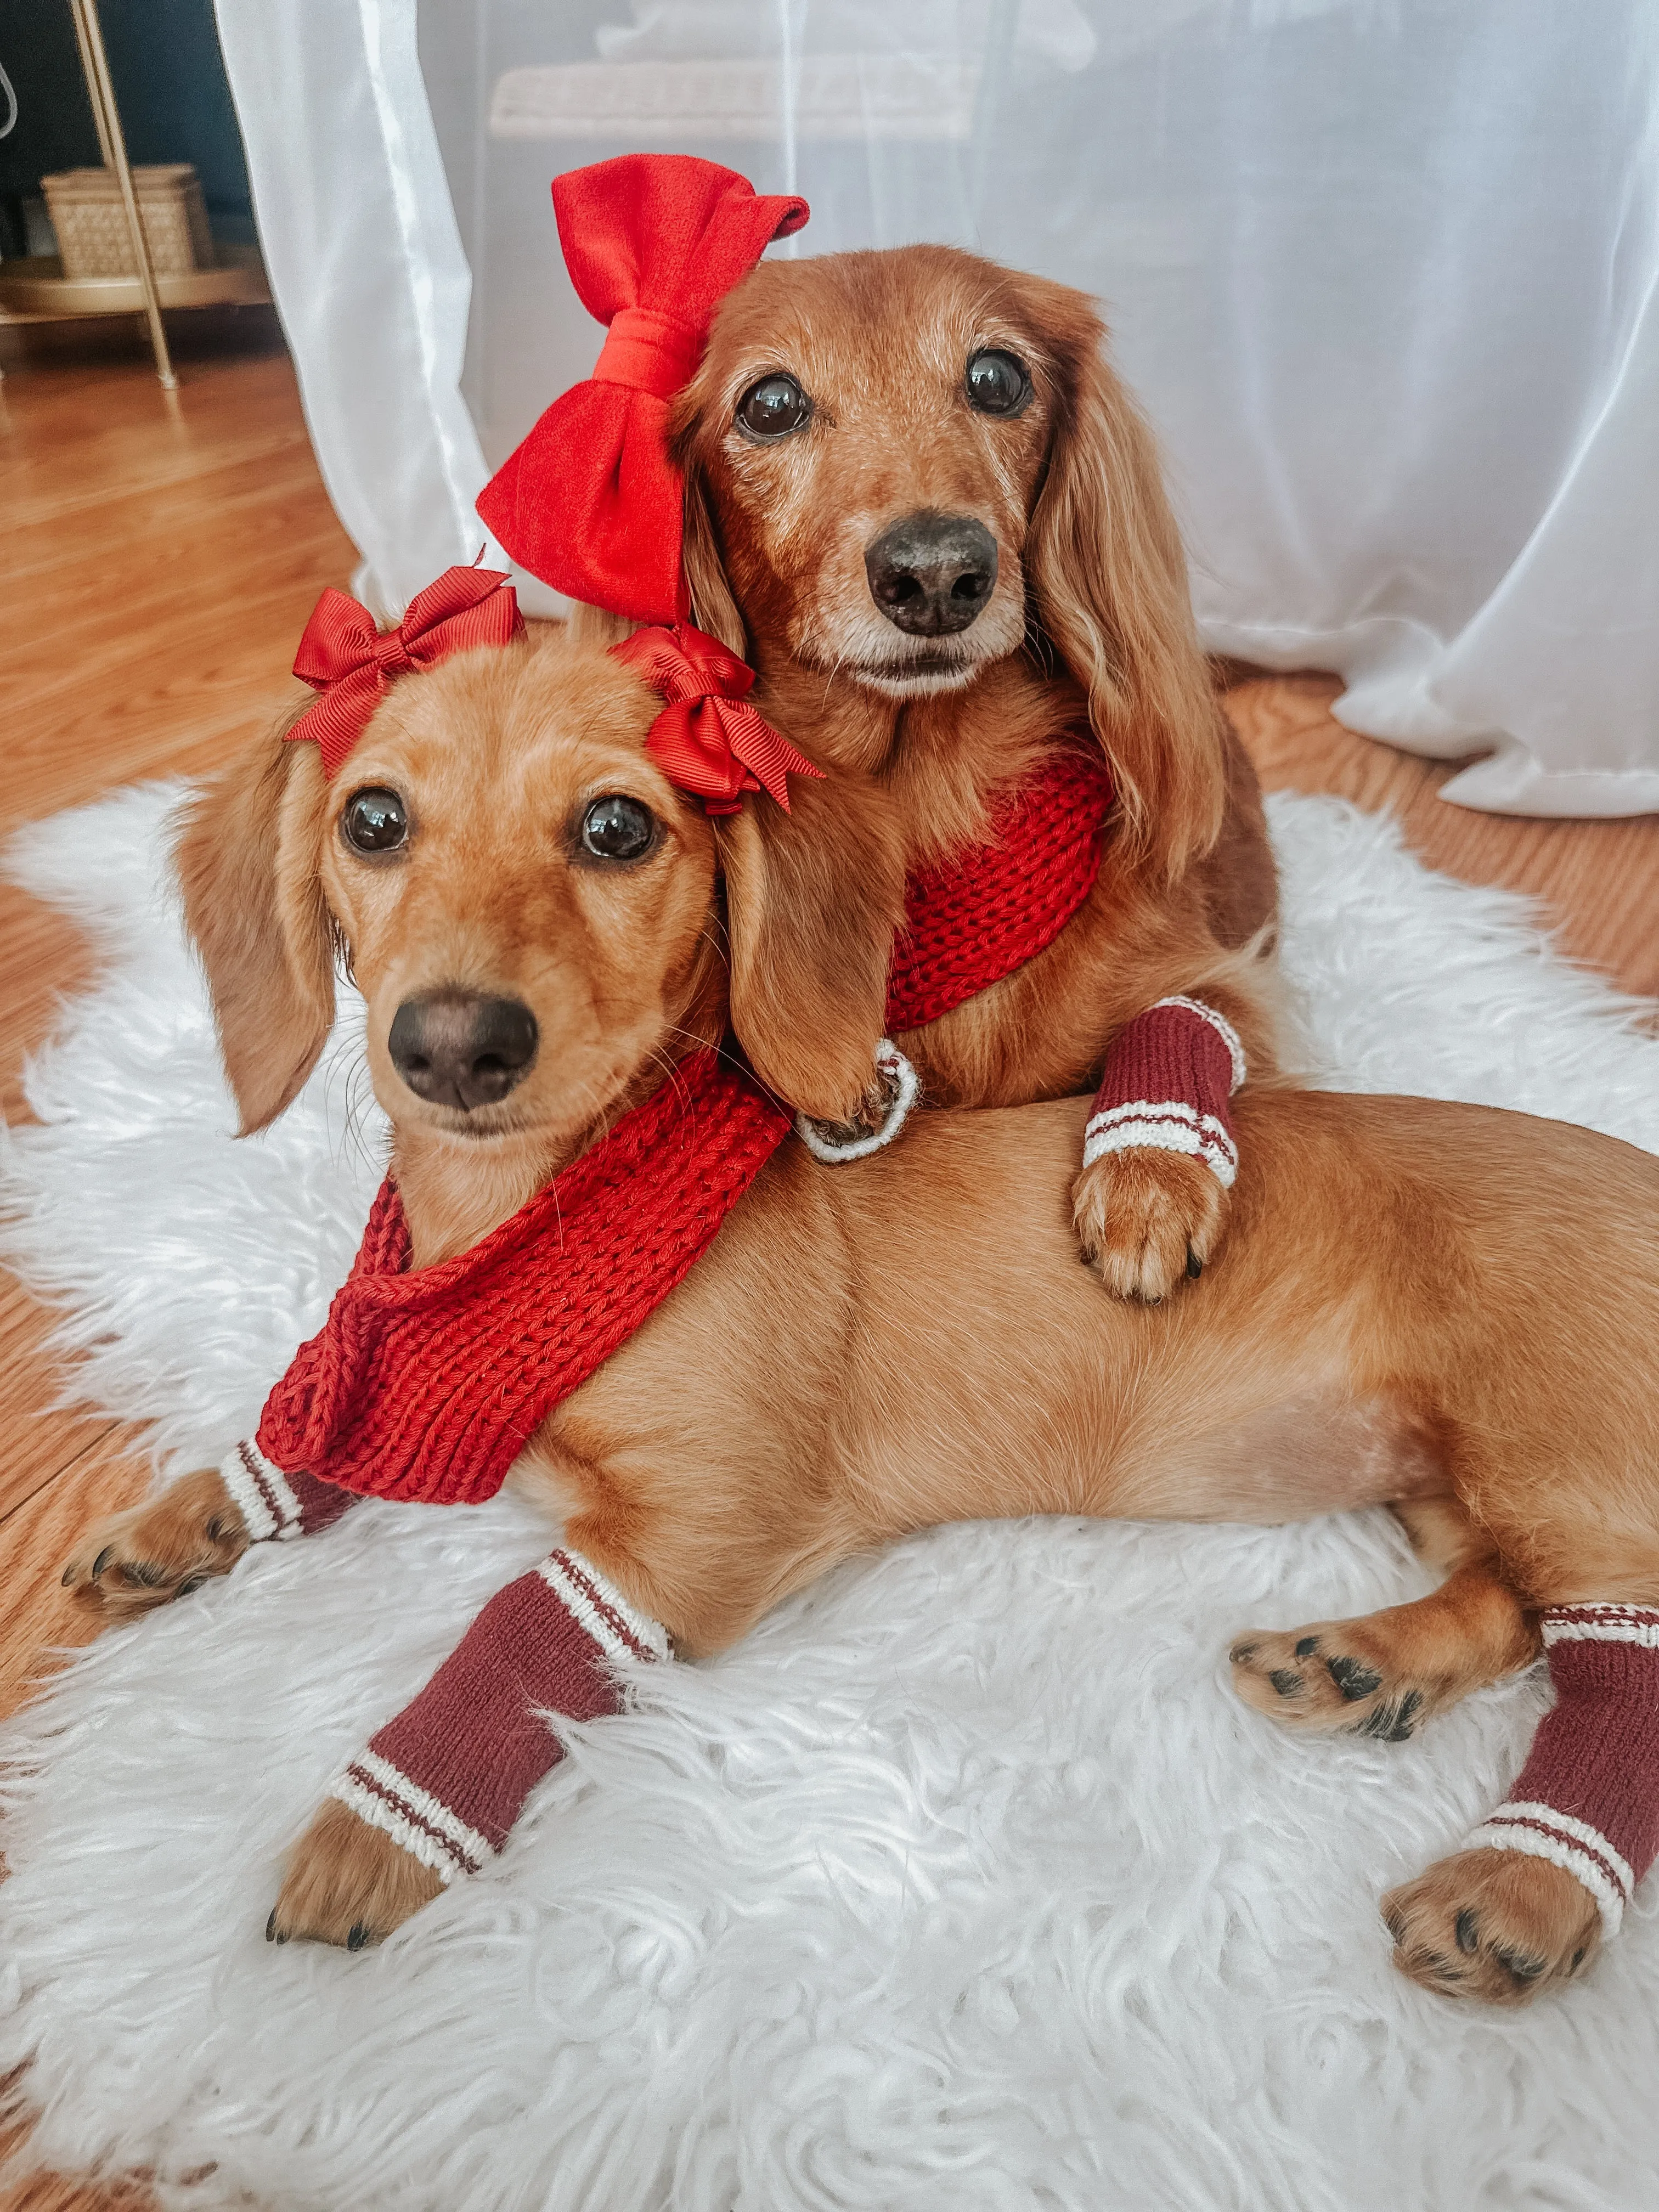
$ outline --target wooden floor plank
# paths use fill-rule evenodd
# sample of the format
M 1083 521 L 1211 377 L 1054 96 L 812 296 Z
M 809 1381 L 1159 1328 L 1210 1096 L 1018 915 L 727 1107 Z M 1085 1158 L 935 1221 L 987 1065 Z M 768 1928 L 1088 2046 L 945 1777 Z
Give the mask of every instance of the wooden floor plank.
M 1430 866 L 1471 882 L 1504 885 L 1542 898 L 1562 949 L 1641 997 L 1659 996 L 1659 818 L 1650 815 L 1617 822 L 1567 822 L 1493 816 L 1448 803 L 1437 795 L 1460 764 L 1428 762 L 1346 730 L 1333 720 L 1328 706 L 1343 687 L 1335 678 L 1312 674 L 1247 680 L 1227 692 L 1228 708 L 1267 787 L 1338 793 L 1370 811 L 1391 810 L 1401 819 L 1408 842 Z

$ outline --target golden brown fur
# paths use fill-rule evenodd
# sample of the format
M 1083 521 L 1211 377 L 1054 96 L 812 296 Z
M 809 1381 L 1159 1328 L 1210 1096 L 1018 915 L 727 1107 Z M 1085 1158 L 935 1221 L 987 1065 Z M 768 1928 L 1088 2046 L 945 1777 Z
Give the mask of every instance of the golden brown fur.
M 690 1656 L 717 1650 L 831 1564 L 943 1520 L 1060 1513 L 1274 1520 L 1390 1500 L 1449 1580 L 1433 1597 L 1360 1620 L 1242 1635 L 1232 1656 L 1243 1696 L 1287 1725 L 1391 1735 L 1536 1653 L 1536 1608 L 1576 1600 L 1659 1601 L 1659 1404 L 1651 1382 L 1650 1322 L 1659 1290 L 1659 1162 L 1586 1131 L 1471 1106 L 1269 1090 L 1237 1102 L 1242 1160 L 1225 1250 L 1188 1297 L 1159 1308 L 1103 1297 L 1075 1255 L 1069 1195 L 1086 1100 L 915 1117 L 896 1146 L 834 1170 L 786 1143 L 682 1287 L 536 1434 L 513 1478 Z M 722 1022 L 725 984 L 715 915 L 718 830 L 667 785 L 642 745 L 656 702 L 597 649 L 561 640 L 460 659 L 397 687 L 329 791 L 309 746 L 274 747 L 208 789 L 185 826 L 180 864 L 245 1120 L 255 1123 L 276 1090 L 259 1064 L 262 1018 L 283 1082 L 313 1045 L 316 963 L 337 928 L 368 1003 L 368 1066 L 386 1112 L 418 1261 L 438 1259 L 482 1236 Z M 1434 1985 L 1513 2000 L 1577 1967 L 1595 1943 L 1576 1884 L 1544 1861 L 1449 1860 L 1392 1900 L 1402 1965 Z M 525 997 L 550 1042 L 520 1088 L 470 1115 L 416 1098 L 388 1062 L 386 1034 L 400 998 L 455 982 Z M 86 1537 L 67 1573 L 113 1610 L 139 1610 L 233 1563 L 242 1539 L 218 1478 L 203 1473 Z M 274 1925 L 337 1941 L 395 1925 L 425 1894 L 391 1842 L 331 1805 L 294 1854 Z M 614 790 L 648 803 L 663 830 L 649 858 L 606 872 L 580 858 L 570 827 L 595 795 Z M 353 858 L 335 826 L 353 790 L 375 782 L 405 794 L 416 835 L 396 864 Z M 281 787 L 274 840 L 245 805 L 249 779 Z M 1377 1678 L 1359 1698 L 1332 1695 L 1332 1661 L 1357 1662 Z M 275 928 L 284 906 L 318 931 L 308 946 Z M 1465 1905 L 1479 1916 L 1474 1948 L 1448 1942 Z
M 1273 1073 L 1274 872 L 1253 771 L 1216 703 L 1193 626 L 1184 559 L 1147 425 L 1103 358 L 1102 323 L 1084 294 L 939 246 L 763 264 L 721 303 L 702 368 L 673 411 L 673 446 L 686 471 L 687 563 L 696 620 L 746 653 L 758 672 L 761 710 L 836 778 L 832 791 L 799 783 L 795 820 L 757 808 L 736 836 L 727 863 L 732 915 L 755 948 L 733 975 L 733 1024 L 757 1067 L 784 1097 L 823 1119 L 844 1120 L 866 1084 L 904 874 L 984 832 L 989 801 L 1067 732 L 1091 728 L 1111 763 L 1120 802 L 1095 893 L 1054 946 L 1013 975 L 902 1042 L 933 1103 L 997 1106 L 1068 1094 L 1094 1083 L 1113 1033 L 1161 996 L 1199 990 L 1236 1023 L 1257 1079 Z M 1183 1280 L 1188 1246 L 1203 1260 L 1219 1238 L 1227 1197 L 1167 1152 L 1108 1157 L 1078 1177 L 1077 1230 L 1113 1289 L 1156 1299 Z M 922 510 L 972 517 L 991 531 L 1000 558 L 994 592 L 973 625 L 942 644 L 954 665 L 939 674 L 879 611 L 866 579 L 865 550 L 889 524 Z M 815 413 L 800 434 L 759 447 L 736 423 L 736 404 L 757 378 L 787 369 L 812 398 Z M 1033 396 L 1018 417 L 991 418 L 968 405 L 963 378 L 969 354 L 984 346 L 1009 349 L 1030 369 Z

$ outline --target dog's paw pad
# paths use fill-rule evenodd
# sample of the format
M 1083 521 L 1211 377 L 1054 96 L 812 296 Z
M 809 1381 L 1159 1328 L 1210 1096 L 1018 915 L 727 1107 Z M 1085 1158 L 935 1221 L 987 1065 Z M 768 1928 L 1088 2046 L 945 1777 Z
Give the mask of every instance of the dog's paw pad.
M 1424 1688 L 1394 1678 L 1377 1656 L 1362 1656 L 1352 1649 L 1363 1625 L 1357 1623 L 1334 1623 L 1289 1632 L 1254 1632 L 1235 1642 L 1230 1651 L 1236 1689 L 1244 1702 L 1285 1724 L 1312 1731 L 1341 1731 L 1391 1741 L 1407 1741 L 1426 1713 L 1430 1703 Z

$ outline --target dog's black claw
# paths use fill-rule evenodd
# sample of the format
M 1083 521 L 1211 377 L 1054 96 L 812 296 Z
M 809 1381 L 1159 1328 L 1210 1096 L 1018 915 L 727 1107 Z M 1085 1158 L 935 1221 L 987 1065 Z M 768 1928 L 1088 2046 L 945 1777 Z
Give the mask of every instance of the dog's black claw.
M 1188 1250 L 1186 1266 L 1186 1274 L 1191 1279 L 1197 1280 L 1201 1275 L 1203 1268 L 1203 1262 L 1189 1245 Z
M 269 1942 L 276 1941 L 276 1908 L 273 1907 L 268 1917 L 265 1931 L 265 1940 Z
M 175 1597 L 183 1598 L 191 1594 L 201 1587 L 208 1578 L 205 1574 L 197 1573 L 187 1577 L 179 1583 L 175 1593 Z
M 61 1585 L 68 1588 L 74 1581 L 76 1571 L 72 1564 L 65 1568 L 60 1578 Z
M 221 1540 L 225 1533 L 223 1523 L 218 1516 L 214 1516 L 206 1525 L 204 1532 L 209 1540 L 216 1542 Z
M 369 1940 L 369 1931 L 365 1924 L 359 1923 L 353 1925 L 348 1936 L 346 1948 L 354 1953 L 365 1947 Z
M 1460 1950 L 1466 1954 L 1474 1954 L 1480 1948 L 1477 1916 L 1472 1908 L 1465 1907 L 1457 1911 L 1455 1922 L 1455 1936 Z
M 99 1579 L 113 1553 L 115 1547 L 112 1544 L 104 1547 L 94 1561 L 92 1570 L 91 1579 L 95 1582 Z

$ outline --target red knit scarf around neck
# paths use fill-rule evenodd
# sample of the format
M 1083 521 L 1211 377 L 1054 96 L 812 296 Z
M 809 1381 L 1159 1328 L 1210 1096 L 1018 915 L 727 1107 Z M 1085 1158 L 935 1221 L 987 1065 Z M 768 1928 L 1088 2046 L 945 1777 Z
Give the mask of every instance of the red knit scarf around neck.
M 790 1116 L 713 1051 L 684 1060 L 674 1077 L 477 1246 L 452 1260 L 410 1271 L 409 1227 L 394 1182 L 381 1186 L 352 1273 L 333 1300 L 325 1329 L 304 1346 L 266 1402 L 256 1443 L 274 1464 L 354 1492 L 405 1501 L 477 1503 L 495 1494 L 535 1427 L 634 1333 L 684 1278 L 791 1127 Z
M 404 1501 L 475 1504 L 494 1495 L 537 1425 L 629 1339 L 683 1279 L 788 1131 L 791 1119 L 744 1072 L 705 1050 L 477 1246 L 451 1261 L 410 1271 L 409 1228 L 392 1180 L 378 1194 L 359 1255 L 319 1334 L 303 1346 L 265 1404 L 256 1443 L 273 1464 L 351 1492 Z M 1099 869 L 1101 831 L 1112 797 L 1109 774 L 1095 755 L 1066 750 L 994 808 L 990 841 L 912 880 L 890 981 L 887 1021 L 893 1032 L 924 1025 L 1017 969 L 1050 945 L 1085 901 Z
M 1114 795 L 1109 770 L 1097 751 L 1068 747 L 1051 756 L 1033 777 L 1006 795 L 992 811 L 991 838 L 911 878 L 907 889 L 905 927 L 896 943 L 889 986 L 887 1020 L 890 1035 L 924 1026 L 1016 970 L 1051 945 L 1085 902 L 1099 872 L 1102 830 Z

